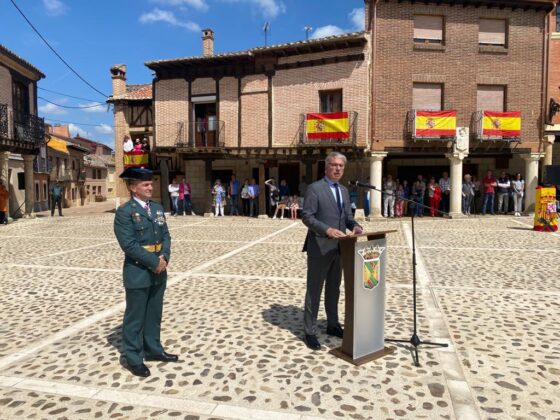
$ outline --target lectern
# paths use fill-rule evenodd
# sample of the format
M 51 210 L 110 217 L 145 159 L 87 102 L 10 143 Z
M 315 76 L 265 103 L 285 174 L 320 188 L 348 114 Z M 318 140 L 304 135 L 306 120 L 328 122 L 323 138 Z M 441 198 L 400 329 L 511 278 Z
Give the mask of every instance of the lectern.
M 344 334 L 341 348 L 330 350 L 334 355 L 356 365 L 360 365 L 394 352 L 394 348 L 385 347 L 384 342 L 385 281 L 386 264 L 387 254 L 386 235 L 397 230 L 364 233 L 357 235 L 351 235 L 339 239 L 345 286 L 345 309 Z M 361 237 L 367 237 L 367 241 L 357 241 Z

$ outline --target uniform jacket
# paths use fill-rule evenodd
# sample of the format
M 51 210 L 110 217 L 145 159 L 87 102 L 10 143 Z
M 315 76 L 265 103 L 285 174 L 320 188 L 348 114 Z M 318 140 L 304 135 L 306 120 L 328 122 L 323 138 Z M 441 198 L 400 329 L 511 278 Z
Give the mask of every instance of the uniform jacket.
M 322 256 L 333 250 L 338 249 L 338 239 L 329 239 L 326 233 L 327 229 L 332 227 L 340 230 L 345 233 L 346 229 L 352 230 L 358 224 L 352 216 L 350 200 L 348 190 L 343 186 L 339 184 L 341 195 L 343 202 L 343 212 L 339 211 L 337 203 L 332 191 L 325 178 L 313 183 L 307 188 L 302 213 L 302 221 L 309 228 L 303 250 L 307 252 L 309 256 L 314 257 Z
M 5 212 L 9 211 L 8 210 L 9 191 L 3 186 L 1 187 L 0 188 L 0 211 Z
M 123 272 L 124 288 L 146 288 L 153 284 L 164 282 L 168 276 L 166 271 L 156 275 L 154 271 L 159 264 L 159 256 L 163 255 L 168 263 L 170 259 L 170 250 L 171 240 L 165 218 L 163 207 L 158 203 L 150 201 L 151 217 L 147 212 L 136 200 L 132 199 L 117 209 L 114 224 L 114 231 L 120 246 L 125 254 Z M 161 252 L 151 252 L 143 248 L 144 245 L 157 245 L 162 244 Z

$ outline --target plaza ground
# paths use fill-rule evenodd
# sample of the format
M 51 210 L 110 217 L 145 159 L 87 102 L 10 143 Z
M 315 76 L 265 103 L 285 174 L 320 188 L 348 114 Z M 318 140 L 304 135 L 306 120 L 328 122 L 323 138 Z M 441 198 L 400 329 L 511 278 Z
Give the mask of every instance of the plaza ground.
M 318 334 L 324 349 L 312 353 L 302 342 L 302 306 L 305 289 L 306 259 L 301 250 L 306 231 L 301 221 L 237 218 L 169 217 L 173 245 L 165 303 L 162 336 L 165 349 L 181 356 L 177 364 L 148 363 L 153 375 L 145 380 L 133 376 L 119 365 L 120 329 L 125 300 L 121 280 L 122 255 L 112 231 L 113 213 L 93 211 L 85 215 L 76 210 L 61 218 L 40 217 L 0 227 L 0 378 L 0 418 L 87 419 L 91 418 L 282 419 L 346 418 L 545 419 L 560 418 L 560 354 L 558 322 L 560 318 L 560 235 L 532 232 L 530 218 L 478 217 L 463 220 L 417 219 L 419 338 L 451 344 L 447 349 L 420 349 L 421 367 L 414 367 L 408 346 L 397 346 L 396 353 L 357 368 L 331 355 L 328 350 L 340 345 L 340 339 Z M 389 236 L 385 337 L 409 339 L 412 329 L 411 223 L 404 219 L 362 223 L 367 230 L 398 229 Z M 321 307 L 320 326 L 325 327 L 324 311 Z

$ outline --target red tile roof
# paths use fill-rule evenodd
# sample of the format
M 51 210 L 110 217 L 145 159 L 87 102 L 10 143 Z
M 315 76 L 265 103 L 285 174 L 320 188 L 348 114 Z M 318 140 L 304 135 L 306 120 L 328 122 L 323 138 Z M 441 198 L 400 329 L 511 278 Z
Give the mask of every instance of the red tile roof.
M 107 101 L 110 102 L 120 100 L 126 100 L 130 101 L 141 100 L 151 100 L 153 96 L 152 91 L 152 83 L 148 84 L 132 84 L 126 86 L 126 93 L 119 95 L 114 95 L 109 97 Z

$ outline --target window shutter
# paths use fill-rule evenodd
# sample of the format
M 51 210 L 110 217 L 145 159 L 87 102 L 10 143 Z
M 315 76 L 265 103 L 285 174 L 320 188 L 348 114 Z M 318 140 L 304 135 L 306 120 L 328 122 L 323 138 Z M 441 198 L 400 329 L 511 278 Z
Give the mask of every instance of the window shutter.
M 414 15 L 414 40 L 428 40 L 443 41 L 443 16 L 418 15 Z
M 506 42 L 506 21 L 502 19 L 480 19 L 479 24 L 479 44 L 500 45 L 505 46 Z
M 413 83 L 413 109 L 418 110 L 426 110 L 441 111 L 442 107 L 442 84 L 418 83 Z
M 504 112 L 505 86 L 493 85 L 479 85 L 477 89 L 477 110 L 483 110 L 500 112 Z

